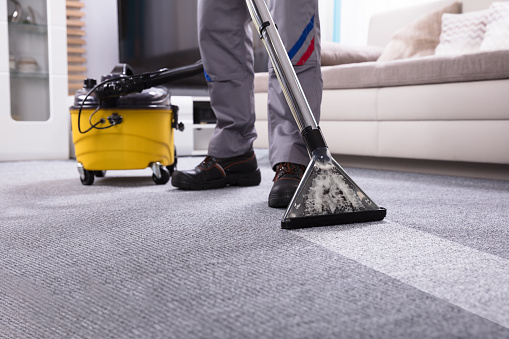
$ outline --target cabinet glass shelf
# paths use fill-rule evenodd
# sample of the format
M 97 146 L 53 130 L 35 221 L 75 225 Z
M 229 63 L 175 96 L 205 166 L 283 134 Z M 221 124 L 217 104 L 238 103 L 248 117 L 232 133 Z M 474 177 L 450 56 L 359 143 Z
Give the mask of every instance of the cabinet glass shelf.
M 28 72 L 12 70 L 10 72 L 10 76 L 14 78 L 25 79 L 46 79 L 50 78 L 48 73 L 36 72 Z
M 17 23 L 10 23 L 8 24 L 9 30 L 24 32 L 26 33 L 39 34 L 43 35 L 47 34 L 47 29 L 48 31 L 47 25 L 39 24 Z

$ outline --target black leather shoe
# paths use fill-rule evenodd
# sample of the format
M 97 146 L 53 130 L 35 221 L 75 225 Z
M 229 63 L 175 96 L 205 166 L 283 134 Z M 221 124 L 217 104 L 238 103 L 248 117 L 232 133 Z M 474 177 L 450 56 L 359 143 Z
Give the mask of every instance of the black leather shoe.
M 228 186 L 255 186 L 260 184 L 261 180 L 261 175 L 254 152 L 252 150 L 241 156 L 229 158 L 219 158 L 208 156 L 193 170 L 181 171 L 175 171 L 172 176 L 171 181 L 172 185 L 181 189 L 188 190 L 202 190 L 220 188 Z
M 290 163 L 278 163 L 276 169 L 276 173 L 273 181 L 274 183 L 269 195 L 268 202 L 269 207 L 278 208 L 286 208 L 289 204 L 299 184 L 306 169 L 306 166 Z

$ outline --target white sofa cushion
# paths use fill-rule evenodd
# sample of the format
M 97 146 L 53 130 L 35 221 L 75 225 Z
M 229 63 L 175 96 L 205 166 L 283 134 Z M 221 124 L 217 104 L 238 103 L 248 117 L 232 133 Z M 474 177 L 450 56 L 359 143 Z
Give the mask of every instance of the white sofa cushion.
M 509 49 L 509 2 L 495 2 L 490 6 L 489 11 L 488 21 L 484 38 L 479 50 L 485 51 L 505 49 Z
M 401 158 L 426 159 L 450 161 L 493 163 L 509 164 L 509 152 L 506 152 L 509 141 L 509 121 L 471 121 L 454 120 L 450 121 L 383 121 L 378 124 L 377 156 Z
M 377 97 L 376 116 L 378 121 L 424 121 L 433 120 L 437 121 L 454 120 L 491 120 L 496 121 L 509 120 L 509 101 L 506 96 L 509 91 L 509 79 L 499 80 L 461 82 L 438 84 L 379 88 Z M 343 112 L 339 108 L 337 112 Z
M 440 41 L 435 51 L 435 55 L 449 55 L 470 53 L 479 51 L 484 38 L 489 10 L 484 10 L 460 14 L 449 14 L 447 13 L 442 16 L 442 31 L 440 35 Z

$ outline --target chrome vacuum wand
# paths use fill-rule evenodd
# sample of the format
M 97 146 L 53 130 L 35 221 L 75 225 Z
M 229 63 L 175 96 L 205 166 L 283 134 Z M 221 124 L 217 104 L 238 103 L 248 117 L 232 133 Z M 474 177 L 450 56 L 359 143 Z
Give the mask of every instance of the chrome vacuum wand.
M 273 67 L 280 83 L 286 99 L 301 132 L 310 129 L 315 131 L 318 127 L 311 110 L 285 48 L 276 27 L 265 3 L 263 0 L 246 0 L 247 4 L 255 26 L 259 32 L 272 62 Z
M 263 41 L 288 104 L 305 142 L 311 160 L 281 222 L 282 227 L 287 229 L 381 220 L 386 216 L 386 210 L 377 206 L 346 173 L 332 157 L 329 151 L 322 133 L 315 120 L 290 59 L 264 0 L 246 0 L 247 5 L 255 26 Z

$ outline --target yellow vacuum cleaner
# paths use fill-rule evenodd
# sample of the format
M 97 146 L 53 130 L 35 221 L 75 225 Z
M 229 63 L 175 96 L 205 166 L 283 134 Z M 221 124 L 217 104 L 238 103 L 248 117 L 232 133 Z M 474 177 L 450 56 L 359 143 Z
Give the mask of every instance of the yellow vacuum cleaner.
M 156 86 L 199 73 L 203 68 L 201 62 L 193 65 L 171 70 L 165 69 L 155 72 L 138 75 L 134 75 L 130 67 L 125 64 L 117 65 L 109 75 L 103 76 L 99 85 L 94 79 L 86 79 L 83 88 L 76 92 L 73 106 L 70 109 L 73 139 L 80 178 L 83 185 L 93 185 L 95 177 L 103 177 L 107 170 L 123 170 L 152 168 L 153 173 L 152 178 L 156 184 L 166 184 L 174 170 L 177 163 L 173 131 L 176 129 L 183 130 L 183 124 L 178 122 L 178 107 L 171 105 L 169 91 L 165 88 Z

